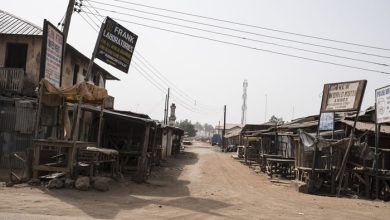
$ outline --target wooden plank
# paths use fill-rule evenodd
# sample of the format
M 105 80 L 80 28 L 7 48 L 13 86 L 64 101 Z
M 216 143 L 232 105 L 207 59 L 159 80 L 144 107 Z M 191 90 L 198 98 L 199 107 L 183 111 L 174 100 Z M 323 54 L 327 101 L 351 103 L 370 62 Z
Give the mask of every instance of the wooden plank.
M 42 171 L 59 172 L 69 172 L 69 169 L 64 167 L 55 167 L 40 165 L 34 165 L 33 167 L 34 171 Z

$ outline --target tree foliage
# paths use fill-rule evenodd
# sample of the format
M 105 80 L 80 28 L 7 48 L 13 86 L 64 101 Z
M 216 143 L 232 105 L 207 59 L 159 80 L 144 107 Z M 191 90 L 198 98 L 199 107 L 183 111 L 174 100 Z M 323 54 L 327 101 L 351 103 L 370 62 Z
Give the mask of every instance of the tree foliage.
M 279 118 L 274 115 L 273 114 L 269 120 L 269 122 L 270 122 L 276 125 L 280 125 L 284 124 L 283 118 L 281 117 Z
M 182 129 L 183 129 L 186 134 L 188 134 L 188 136 L 193 137 L 196 135 L 196 130 L 194 124 L 192 124 L 190 120 L 186 119 L 184 120 L 180 120 L 182 121 L 178 122 L 177 126 Z

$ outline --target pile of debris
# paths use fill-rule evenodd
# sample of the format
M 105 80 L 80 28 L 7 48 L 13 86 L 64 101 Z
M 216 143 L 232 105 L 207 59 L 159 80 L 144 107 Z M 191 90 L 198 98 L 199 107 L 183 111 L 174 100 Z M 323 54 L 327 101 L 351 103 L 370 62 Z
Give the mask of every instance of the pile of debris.
M 76 189 L 82 191 L 87 191 L 91 189 L 95 189 L 95 190 L 103 192 L 108 191 L 113 180 L 107 177 L 94 177 L 80 176 L 75 179 L 70 178 L 66 177 L 63 173 L 50 174 L 52 175 L 43 176 L 39 179 L 32 179 L 27 183 L 32 186 L 44 186 L 48 189 L 60 189 L 64 188 L 69 189 Z

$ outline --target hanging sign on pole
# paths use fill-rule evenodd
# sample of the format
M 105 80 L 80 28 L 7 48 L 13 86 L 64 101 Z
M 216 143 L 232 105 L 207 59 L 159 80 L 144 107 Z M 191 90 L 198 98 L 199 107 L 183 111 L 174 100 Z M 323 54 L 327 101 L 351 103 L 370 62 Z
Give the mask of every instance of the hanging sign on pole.
M 382 88 L 380 88 L 375 90 L 375 94 L 376 112 L 376 122 L 379 124 L 383 123 L 390 122 L 390 85 Z
M 126 73 L 129 71 L 129 67 L 137 40 L 138 36 L 125 28 L 119 24 L 109 17 L 107 17 L 105 22 L 103 25 L 102 30 L 98 39 L 96 50 L 96 58 L 97 58 L 118 69 Z

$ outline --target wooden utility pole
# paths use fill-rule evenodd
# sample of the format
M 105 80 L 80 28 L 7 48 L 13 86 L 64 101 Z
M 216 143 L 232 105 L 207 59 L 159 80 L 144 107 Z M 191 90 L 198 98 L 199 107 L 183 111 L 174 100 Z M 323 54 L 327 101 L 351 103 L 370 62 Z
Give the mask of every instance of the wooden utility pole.
M 164 109 L 163 124 L 165 125 L 166 124 L 166 120 L 167 106 L 167 101 L 168 95 L 166 94 L 165 98 Z
M 226 105 L 224 105 L 224 118 L 222 136 L 222 148 L 224 151 L 225 147 L 225 139 L 224 135 L 225 137 L 226 123 Z
M 168 88 L 167 98 L 166 103 L 165 120 L 165 124 L 168 125 L 168 120 L 169 110 L 169 106 L 170 92 L 170 88 Z
M 139 183 L 142 183 L 146 181 L 148 169 L 147 153 L 149 145 L 150 132 L 151 126 L 150 124 L 146 124 L 145 127 L 144 140 L 143 142 L 141 154 L 138 161 L 137 171 L 137 175 L 135 181 Z
M 64 24 L 63 29 L 63 42 L 64 40 L 63 49 L 62 53 L 63 51 L 62 67 L 65 68 L 64 62 L 65 62 L 66 47 L 67 43 L 67 39 L 69 31 L 70 25 L 75 3 L 75 0 L 69 0 L 69 2 L 67 8 Z M 60 85 L 61 87 L 62 81 L 62 76 L 61 74 Z M 65 70 L 61 71 L 64 72 L 64 71 Z

